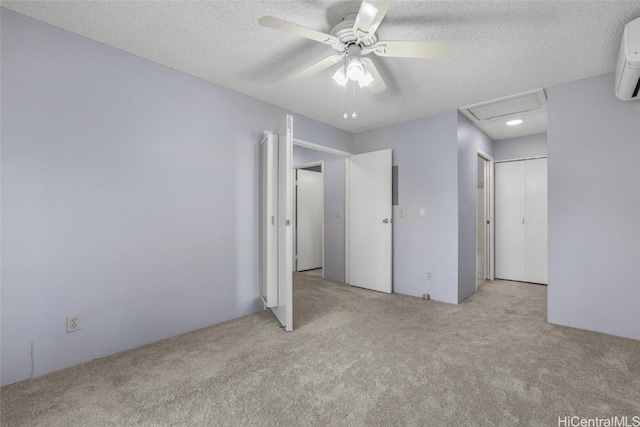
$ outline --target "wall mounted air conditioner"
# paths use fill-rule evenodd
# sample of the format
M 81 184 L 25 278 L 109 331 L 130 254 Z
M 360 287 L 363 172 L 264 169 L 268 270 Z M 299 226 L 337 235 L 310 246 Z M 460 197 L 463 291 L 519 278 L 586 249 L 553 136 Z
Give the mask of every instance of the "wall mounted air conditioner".
M 624 31 L 619 54 L 616 71 L 616 96 L 622 100 L 640 100 L 640 17 L 626 24 Z

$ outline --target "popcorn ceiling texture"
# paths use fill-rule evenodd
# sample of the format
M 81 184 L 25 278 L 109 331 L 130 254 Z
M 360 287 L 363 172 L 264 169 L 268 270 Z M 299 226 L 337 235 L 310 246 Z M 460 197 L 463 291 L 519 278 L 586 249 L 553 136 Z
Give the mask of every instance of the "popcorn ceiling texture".
M 389 295 L 332 283 L 313 276 L 295 274 L 294 333 L 283 333 L 273 315 L 265 311 L 1 388 L 2 426 L 242 426 L 246 425 L 407 426 L 557 426 L 558 416 L 602 417 L 640 415 L 640 341 L 553 325 L 546 322 L 546 286 L 500 281 L 481 284 L 479 292 L 457 306 L 395 294 Z
M 364 90 L 357 92 L 357 120 L 342 119 L 344 89 L 336 85 L 330 77 L 334 68 L 303 81 L 288 81 L 287 77 L 333 53 L 332 47 L 259 26 L 257 22 L 262 15 L 270 15 L 321 31 L 327 32 L 348 13 L 357 12 L 360 2 L 260 2 L 256 1 L 162 2 L 92 2 L 49 1 L 45 2 L 1 2 L 5 7 L 136 55 L 232 89 L 348 131 L 355 132 L 457 109 L 464 106 L 542 87 L 548 87 L 613 71 L 624 24 L 640 15 L 640 3 L 636 1 L 602 1 L 428 2 L 395 2 L 377 33 L 382 40 L 448 41 L 452 50 L 442 61 L 373 57 L 389 88 L 386 92 L 373 95 Z

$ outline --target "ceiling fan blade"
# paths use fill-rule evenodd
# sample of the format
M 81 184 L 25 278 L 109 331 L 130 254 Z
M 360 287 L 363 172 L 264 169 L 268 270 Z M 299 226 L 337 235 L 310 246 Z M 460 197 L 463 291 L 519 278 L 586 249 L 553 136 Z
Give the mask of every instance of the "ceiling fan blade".
M 320 61 L 291 77 L 291 79 L 297 79 L 309 77 L 315 75 L 343 60 L 344 55 L 332 55 Z
M 357 38 L 357 43 L 368 36 L 373 35 L 378 28 L 381 22 L 391 6 L 392 1 L 383 1 L 363 0 L 354 23 L 353 31 Z
M 380 74 L 372 61 L 368 58 L 362 58 L 361 60 L 364 65 L 365 69 L 371 73 L 373 80 L 367 87 L 370 92 L 375 94 L 383 91 L 387 89 L 386 85 Z
M 446 43 L 424 42 L 398 41 L 382 41 L 376 43 L 373 47 L 373 51 L 376 55 L 386 57 L 418 58 L 427 59 L 438 59 L 444 57 L 450 49 Z
M 261 26 L 271 28 L 282 31 L 319 42 L 331 45 L 342 45 L 337 38 L 329 34 L 327 34 L 311 29 L 283 20 L 269 16 L 263 16 L 258 21 Z

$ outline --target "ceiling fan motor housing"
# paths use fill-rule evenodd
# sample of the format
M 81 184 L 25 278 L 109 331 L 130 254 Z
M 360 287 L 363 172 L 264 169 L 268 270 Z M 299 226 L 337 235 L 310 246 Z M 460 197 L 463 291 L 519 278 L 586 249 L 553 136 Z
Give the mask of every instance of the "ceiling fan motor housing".
M 357 46 L 360 48 L 373 46 L 378 41 L 377 36 L 373 34 L 361 39 L 359 43 L 356 45 L 357 37 L 353 30 L 354 25 L 357 14 L 355 13 L 350 13 L 341 22 L 334 26 L 330 33 L 332 35 L 339 39 L 343 46 L 338 46 L 334 45 L 333 47 L 337 52 L 342 53 L 348 51 L 351 46 Z M 353 52 L 349 51 L 347 55 L 351 56 Z M 358 50 L 358 55 L 360 54 Z

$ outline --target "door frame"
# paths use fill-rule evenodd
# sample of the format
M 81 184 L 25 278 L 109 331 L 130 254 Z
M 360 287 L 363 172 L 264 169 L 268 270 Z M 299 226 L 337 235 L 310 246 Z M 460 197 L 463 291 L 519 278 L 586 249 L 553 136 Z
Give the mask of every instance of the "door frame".
M 495 237 L 494 233 L 495 229 L 494 196 L 494 161 L 493 157 L 477 148 L 477 156 L 483 159 L 487 162 L 486 166 L 489 167 L 485 171 L 485 216 L 489 222 L 485 232 L 485 276 L 490 280 L 494 280 L 495 276 Z M 476 249 L 477 247 L 477 229 L 476 231 Z M 476 178 L 478 172 L 476 163 Z M 477 278 L 476 280 L 476 292 L 477 290 Z M 476 278 L 477 276 L 477 267 L 476 269 Z M 477 203 L 476 208 L 477 211 Z
M 348 236 L 349 230 L 349 219 L 350 221 L 349 212 L 349 182 L 348 178 L 349 174 L 349 158 L 353 153 L 318 144 L 297 138 L 293 138 L 293 145 L 311 149 L 318 151 L 340 156 L 345 158 L 345 183 L 346 187 L 345 196 L 345 211 L 344 215 L 345 227 L 345 283 L 349 285 L 349 258 L 348 254 L 349 246 L 349 240 Z M 325 274 L 324 263 L 324 249 L 323 252 L 323 279 Z
M 325 185 L 325 174 L 324 161 L 315 161 L 292 167 L 296 173 L 293 182 L 292 194 L 293 206 L 293 227 L 292 231 L 293 237 L 293 257 L 292 261 L 294 266 L 293 271 L 297 273 L 297 227 L 298 229 L 297 220 L 297 186 L 298 182 L 297 171 L 300 169 L 306 169 L 310 167 L 321 166 L 322 180 L 322 226 L 322 277 L 324 280 L 325 272 L 325 193 L 324 189 Z
M 350 241 L 349 237 L 350 233 L 350 210 L 349 206 L 350 192 L 350 182 L 349 178 L 350 174 L 350 161 L 349 156 L 344 159 L 345 161 L 345 219 L 344 217 L 345 222 L 345 283 L 350 286 Z

